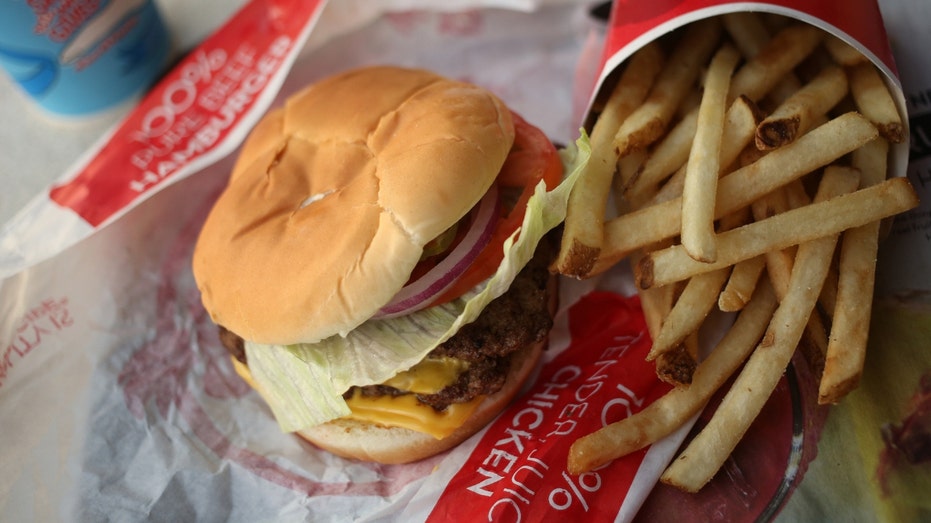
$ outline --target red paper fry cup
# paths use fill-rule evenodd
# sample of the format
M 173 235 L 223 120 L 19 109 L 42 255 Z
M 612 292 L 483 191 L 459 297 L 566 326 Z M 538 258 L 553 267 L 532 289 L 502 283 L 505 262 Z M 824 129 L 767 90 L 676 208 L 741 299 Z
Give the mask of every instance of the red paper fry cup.
M 601 68 L 589 101 L 588 115 L 583 121 L 590 125 L 593 121 L 592 109 L 598 97 L 607 94 L 601 92 L 606 82 L 637 50 L 671 32 L 699 20 L 732 13 L 751 12 L 780 15 L 812 25 L 837 38 L 862 53 L 880 71 L 895 104 L 903 127 L 904 139 L 899 143 L 892 144 L 890 157 L 889 176 L 905 176 L 908 154 L 908 122 L 905 101 L 895 62 L 876 0 L 776 0 L 765 2 L 736 2 L 724 0 L 658 0 L 646 2 L 634 0 L 614 0 L 601 57 Z
M 723 517 L 735 521 L 768 520 L 778 513 L 801 479 L 814 456 L 825 412 L 814 400 L 818 387 L 817 377 L 809 373 L 801 355 L 797 355 L 761 412 L 732 453 L 724 470 L 696 494 L 687 494 L 659 483 L 642 504 L 634 521 L 704 521 L 714 514 L 721 518 L 720 507 L 729 507 Z M 653 42 L 667 43 L 667 35 L 698 21 L 735 13 L 756 12 L 763 21 L 800 22 L 816 27 L 825 33 L 824 41 L 836 39 L 859 51 L 878 71 L 892 97 L 904 134 L 897 143 L 891 143 L 888 176 L 905 176 L 908 157 L 908 121 L 903 91 L 876 0 L 856 0 L 741 2 L 713 0 L 614 0 L 604 37 L 604 45 L 583 123 L 590 132 L 616 80 L 634 54 Z M 695 425 L 701 427 L 714 410 L 710 408 Z M 764 97 L 757 101 L 765 109 L 775 105 Z M 799 73 L 817 61 L 811 60 L 795 68 Z M 830 53 L 823 43 L 818 53 L 829 59 Z M 691 89 L 698 94 L 699 76 Z M 613 469 L 609 466 L 598 472 L 604 475 Z M 776 33 L 776 28 L 767 26 L 771 35 Z M 723 38 L 731 38 L 725 29 Z M 676 122 L 674 117 L 667 130 Z

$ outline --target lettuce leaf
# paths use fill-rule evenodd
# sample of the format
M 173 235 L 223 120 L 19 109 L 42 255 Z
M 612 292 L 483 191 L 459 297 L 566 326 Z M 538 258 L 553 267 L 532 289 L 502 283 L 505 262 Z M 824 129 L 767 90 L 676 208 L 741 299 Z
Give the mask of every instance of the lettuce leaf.
M 590 155 L 588 137 L 583 133 L 574 145 L 559 151 L 567 174 L 559 185 L 548 193 L 542 180 L 536 187 L 516 239 L 512 236 L 504 243 L 505 255 L 495 274 L 483 283 L 456 300 L 401 317 L 367 321 L 344 337 L 334 336 L 313 344 L 267 345 L 246 341 L 245 348 L 251 374 L 282 429 L 288 433 L 348 415 L 350 411 L 341 395 L 352 386 L 378 384 L 413 366 L 439 345 L 451 337 L 464 325 L 475 320 L 488 304 L 507 290 L 520 270 L 529 262 L 544 235 L 564 220 L 569 193 Z

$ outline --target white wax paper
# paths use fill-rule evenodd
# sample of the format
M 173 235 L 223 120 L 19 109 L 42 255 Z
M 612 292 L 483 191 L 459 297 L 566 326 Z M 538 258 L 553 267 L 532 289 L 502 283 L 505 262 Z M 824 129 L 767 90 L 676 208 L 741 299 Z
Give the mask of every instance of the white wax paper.
M 469 449 L 470 442 L 450 454 L 407 466 L 380 466 L 343 461 L 279 431 L 266 406 L 234 374 L 202 308 L 189 269 L 190 251 L 204 215 L 222 186 L 233 156 L 165 189 L 98 233 L 0 284 L 0 521 L 388 521 L 422 517 L 429 503 L 427 475 Z M 385 62 L 425 67 L 489 87 L 558 142 L 575 139 L 601 48 L 600 26 L 588 16 L 589 1 L 462 1 L 443 3 L 443 10 L 426 0 L 372 2 L 332 0 L 274 103 L 309 82 L 350 66 Z M 888 291 L 929 287 L 929 203 L 926 158 L 914 156 L 910 175 L 924 202 L 882 246 L 883 283 Z M 928 6 L 918 0 L 881 2 L 913 122 L 931 110 L 926 98 L 931 86 L 926 55 Z M 830 476 L 845 470 L 815 461 L 815 467 L 829 466 L 801 487 L 812 496 L 792 498 L 783 519 L 820 521 L 838 511 L 815 509 L 807 499 L 824 497 Z M 629 292 L 630 275 L 614 272 L 607 279 L 564 287 L 567 303 L 596 284 Z M 565 346 L 564 324 L 554 332 L 554 350 Z M 857 516 L 857 504 L 848 503 L 849 515 Z
M 0 282 L 0 462 L 0 521 L 228 521 L 373 520 L 390 519 L 442 457 L 407 466 L 381 466 L 346 462 L 318 450 L 291 435 L 281 433 L 265 406 L 234 373 L 203 310 L 190 273 L 190 252 L 203 218 L 224 181 L 235 154 L 184 180 L 169 186 L 109 226 L 47 260 Z M 380 63 L 425 67 L 490 88 L 524 116 L 564 143 L 578 135 L 572 112 L 575 70 L 595 28 L 584 2 L 523 3 L 461 2 L 444 10 L 415 10 L 425 2 L 334 2 L 328 6 L 274 104 L 310 81 L 353 66 Z

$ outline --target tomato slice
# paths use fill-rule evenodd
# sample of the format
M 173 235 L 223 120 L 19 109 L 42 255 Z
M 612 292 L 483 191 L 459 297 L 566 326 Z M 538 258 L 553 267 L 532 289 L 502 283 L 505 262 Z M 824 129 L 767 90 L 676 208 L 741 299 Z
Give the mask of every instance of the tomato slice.
M 552 190 L 562 180 L 563 168 L 555 147 L 546 135 L 539 129 L 525 121 L 519 114 L 512 112 L 515 129 L 515 141 L 498 177 L 497 182 L 504 193 L 507 189 L 513 189 L 520 194 L 511 209 L 502 209 L 502 216 L 489 242 L 469 268 L 457 280 L 452 286 L 434 300 L 430 305 L 439 305 L 457 298 L 489 277 L 496 271 L 504 257 L 503 246 L 506 239 L 516 231 L 523 221 L 527 203 L 539 181 L 544 180 L 548 190 Z

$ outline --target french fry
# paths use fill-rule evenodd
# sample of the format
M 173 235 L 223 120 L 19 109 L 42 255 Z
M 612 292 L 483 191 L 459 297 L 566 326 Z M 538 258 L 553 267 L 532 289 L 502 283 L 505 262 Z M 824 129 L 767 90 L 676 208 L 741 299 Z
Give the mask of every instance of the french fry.
M 652 351 L 660 352 L 655 359 L 656 374 L 661 380 L 678 387 L 689 387 L 692 381 L 692 377 L 700 357 L 700 347 L 699 332 L 705 318 L 711 311 L 716 301 L 715 296 L 727 278 L 727 270 L 722 270 L 720 275 L 715 272 L 704 274 L 680 284 L 684 289 L 673 299 L 675 303 L 662 320 L 660 332 L 652 336 L 654 342 Z M 727 230 L 745 224 L 750 218 L 749 209 L 743 209 L 721 219 L 720 229 Z
M 588 276 L 594 276 L 611 267 L 635 250 L 674 236 L 678 233 L 678 224 L 674 219 L 681 218 L 679 197 L 658 204 L 636 210 L 613 219 L 605 223 L 605 244 L 598 260 Z
M 671 309 L 679 292 L 678 293 L 677 284 L 665 287 L 655 287 L 648 292 L 644 292 L 639 294 L 641 302 L 641 308 L 644 314 L 645 322 L 652 340 L 659 334 L 663 320 Z M 644 255 L 644 251 L 639 251 L 630 256 L 632 261 L 637 260 Z M 671 241 L 665 241 L 655 247 L 663 247 L 671 245 Z
M 875 124 L 884 138 L 893 143 L 901 143 L 905 141 L 905 129 L 898 111 L 891 95 L 875 66 L 869 63 L 865 63 L 847 69 L 851 94 L 856 105 L 861 113 Z
M 868 58 L 863 54 L 852 46 L 835 36 L 831 35 L 825 35 L 824 44 L 826 49 L 836 63 L 842 66 L 847 67 L 869 62 Z
M 684 349 L 693 362 L 697 363 L 701 358 L 701 351 L 699 333 L 697 329 L 683 340 Z M 672 384 L 676 385 L 691 384 L 691 373 L 690 373 L 687 380 L 683 380 Z M 694 372 L 694 367 L 691 371 Z
M 570 196 L 561 248 L 554 266 L 560 273 L 581 278 L 589 271 L 600 250 L 603 239 L 603 222 L 610 188 L 617 160 L 617 154 L 612 142 L 622 122 L 643 103 L 663 62 L 663 56 L 658 44 L 652 43 L 642 48 L 632 56 L 628 65 L 620 76 L 592 130 L 591 138 L 592 154 Z
M 797 136 L 806 132 L 817 118 L 824 115 L 839 102 L 847 92 L 847 78 L 841 67 L 831 67 L 824 70 L 810 82 L 797 91 L 760 123 L 756 131 L 755 142 L 758 149 L 771 150 L 794 141 Z
M 740 168 L 746 167 L 754 163 L 767 154 L 767 151 L 763 151 L 759 149 L 754 145 L 744 148 L 740 153 L 737 162 L 737 166 Z
M 636 268 L 636 280 L 639 288 L 644 289 L 657 285 L 663 285 L 686 279 L 701 273 L 715 270 L 770 251 L 781 249 L 868 223 L 912 209 L 918 204 L 917 195 L 906 178 L 894 178 L 875 186 L 837 197 L 830 201 L 816 203 L 780 214 L 718 235 L 719 257 L 715 263 L 704 263 L 693 260 L 680 245 L 650 253 L 642 258 Z
M 653 340 L 658 337 L 665 319 L 669 314 L 680 292 L 681 284 L 655 288 L 640 293 L 641 305 L 648 329 Z M 691 380 L 691 376 L 697 364 L 697 359 L 684 343 L 677 346 L 675 350 L 668 351 L 656 359 L 656 373 L 659 378 L 673 385 L 678 386 L 688 384 Z
M 688 26 L 669 57 L 667 65 L 660 74 L 644 103 L 622 124 L 615 137 L 614 144 L 619 156 L 623 157 L 632 150 L 645 148 L 654 142 L 663 134 L 680 104 L 694 84 L 702 67 L 713 51 L 720 37 L 720 22 L 713 18 L 699 21 Z
M 682 204 L 681 243 L 695 260 L 710 262 L 716 258 L 714 222 L 716 188 L 721 169 L 721 151 L 726 119 L 727 96 L 731 75 L 740 57 L 735 48 L 725 44 L 713 56 L 706 76 L 703 94 L 699 109 L 696 133 L 690 150 L 683 187 Z
M 800 345 L 800 349 L 809 367 L 811 374 L 817 378 L 822 375 L 825 364 L 828 342 L 827 335 L 828 331 L 820 314 L 815 311 L 807 320 L 804 331 L 804 343 Z M 794 262 L 794 251 L 786 249 L 781 251 L 777 251 L 766 254 L 766 271 L 769 276 L 769 280 L 773 287 L 779 287 L 776 297 L 783 298 L 788 291 L 791 272 Z
M 648 331 L 652 339 L 656 339 L 659 335 L 664 321 L 680 293 L 680 285 L 671 285 L 664 287 L 658 287 L 639 293 L 641 305 Z M 657 375 L 666 381 L 674 384 L 692 375 L 696 361 L 683 349 L 673 357 L 665 358 L 657 362 Z M 643 252 L 632 256 L 632 260 L 636 260 Z M 670 245 L 671 241 L 664 241 L 664 245 Z
M 685 168 L 680 168 L 656 192 L 648 199 L 647 204 L 641 207 L 641 208 L 670 201 L 681 197 L 682 191 L 684 186 Z
M 649 362 L 682 345 L 689 336 L 697 332 L 706 317 L 712 310 L 717 301 L 717 297 L 730 273 L 730 266 L 702 274 L 688 280 L 679 296 L 663 321 L 658 335 L 653 338 L 653 344 L 646 358 Z M 742 209 L 723 218 L 720 227 L 723 232 L 745 224 L 750 218 L 749 209 Z M 676 383 L 687 383 L 691 380 L 682 378 L 683 374 L 679 372 L 676 379 Z M 697 350 L 692 359 L 697 360 Z
M 763 253 L 768 278 L 775 291 L 777 298 L 781 300 L 787 293 L 796 251 L 796 245 L 791 245 L 783 249 L 771 250 Z M 785 212 L 790 209 L 785 189 L 780 189 L 766 195 L 758 200 L 754 201 L 751 207 L 754 219 L 759 222 Z
M 814 376 L 820 376 L 823 370 L 827 345 L 827 330 L 819 314 L 814 313 L 808 318 L 804 334 L 804 342 L 800 347 Z M 755 219 L 762 220 L 788 210 L 809 204 L 810 200 L 794 194 L 801 186 L 800 182 L 796 182 L 770 194 L 753 203 L 752 208 Z M 785 249 L 769 251 L 764 256 L 768 278 L 775 291 L 777 298 L 782 300 L 789 291 L 790 280 L 796 254 L 796 247 L 792 246 Z M 846 173 L 850 183 L 849 189 L 855 188 L 854 180 L 859 178 L 859 171 L 852 170 Z
M 810 204 L 811 200 L 801 180 L 795 180 L 787 184 L 784 188 L 788 208 L 795 208 Z
M 828 317 L 832 316 L 836 303 L 836 295 L 838 278 L 836 262 L 832 267 L 828 274 L 819 299 L 820 308 L 824 313 Z
M 632 199 L 641 199 L 640 195 L 648 191 L 661 183 L 686 163 L 698 124 L 698 109 L 691 111 L 681 119 L 651 151 L 641 168 L 624 188 L 624 193 Z
M 813 51 L 821 41 L 822 35 L 821 30 L 807 24 L 798 23 L 788 26 L 776 33 L 758 53 L 741 67 L 734 76 L 729 92 L 731 99 L 744 95 L 756 102 L 768 94 L 778 82 Z
M 701 325 L 703 320 L 712 309 L 716 302 L 715 298 L 720 291 L 730 272 L 729 266 L 717 270 L 704 273 L 688 280 L 684 290 L 669 313 L 665 318 L 658 336 L 654 338 L 652 347 L 646 359 L 651 361 L 680 344 L 690 334 L 696 331 Z
M 876 185 L 884 181 L 888 177 L 887 169 L 888 161 L 889 143 L 885 139 L 879 138 L 866 144 L 852 153 L 852 165 L 860 170 L 861 174 L 861 185 L 866 186 L 871 186 Z
M 640 294 L 641 304 L 648 330 L 651 335 L 654 340 L 661 330 L 663 320 L 668 314 L 674 300 L 674 286 L 668 286 L 666 287 L 655 287 L 646 292 Z
M 880 222 L 876 221 L 844 232 L 841 244 L 836 296 L 824 370 L 819 385 L 819 404 L 836 403 L 858 385 L 863 368 L 869 327 L 875 275 L 875 260 L 878 247 Z M 888 142 L 878 138 L 857 151 L 853 158 L 853 164 L 862 170 L 861 185 L 873 186 L 882 182 L 886 177 L 886 160 L 888 153 Z
M 722 15 L 722 22 L 725 30 L 740 52 L 747 58 L 753 58 L 761 52 L 770 38 L 770 33 L 758 13 L 750 11 L 743 11 Z
M 617 215 L 624 214 L 643 205 L 644 202 L 649 200 L 655 194 L 655 190 L 646 192 L 641 194 L 625 194 L 623 189 L 630 185 L 631 180 L 642 170 L 642 166 L 648 157 L 648 152 L 642 149 L 638 149 L 619 159 L 617 163 L 617 173 L 615 177 L 615 182 L 620 189 L 616 199 Z
M 840 258 L 841 262 L 835 307 L 833 311 L 833 320 L 827 346 L 824 368 L 819 385 L 818 404 L 835 404 L 858 385 L 862 373 L 869 327 L 869 315 L 871 310 L 873 283 L 875 276 L 875 253 L 878 245 L 879 221 L 849 230 L 844 234 Z
M 615 459 L 645 447 L 672 433 L 699 412 L 713 395 L 739 366 L 759 341 L 776 307 L 775 297 L 766 284 L 762 284 L 758 291 L 708 357 L 698 365 L 693 374 L 690 387 L 672 390 L 636 414 L 607 426 L 574 442 L 569 451 L 568 471 L 577 474 L 595 469 Z
M 794 22 L 794 20 L 790 18 L 778 14 L 770 13 L 760 13 L 761 18 L 765 26 L 771 33 L 779 30 Z
M 721 162 L 722 166 L 732 165 L 738 158 L 742 149 L 752 141 L 756 127 L 760 119 L 755 104 L 746 97 L 739 97 L 732 104 L 726 115 L 726 124 L 722 141 Z M 650 203 L 657 204 L 680 197 L 683 191 L 686 168 L 682 165 L 655 194 L 651 199 Z
M 742 149 L 752 141 L 758 123 L 761 119 L 760 112 L 756 105 L 747 97 L 742 96 L 735 99 L 729 108 L 725 118 L 725 126 L 722 141 L 720 165 L 725 169 L 736 161 Z
M 725 125 L 720 156 L 720 164 L 725 167 L 733 163 L 737 158 L 741 150 L 752 141 L 757 126 L 760 119 L 759 112 L 754 103 L 745 97 L 738 97 L 730 106 L 725 116 Z M 641 201 L 647 198 L 640 196 L 640 191 L 650 191 L 646 194 L 653 194 L 650 203 L 658 203 L 680 197 L 683 189 L 687 161 L 683 160 L 675 172 L 659 190 L 651 189 L 652 185 L 660 182 L 657 177 L 646 173 L 646 164 L 643 173 L 634 180 L 633 187 L 628 192 L 631 198 L 637 198 Z M 689 145 L 685 145 L 686 151 L 685 155 L 687 160 Z M 693 115 L 697 125 L 697 112 Z M 653 155 L 659 154 L 655 150 Z
M 710 480 L 733 450 L 772 393 L 789 362 L 802 335 L 806 319 L 811 315 L 833 255 L 837 239 L 835 232 L 800 245 L 788 292 L 775 311 L 762 340 L 753 352 L 708 423 L 661 475 L 661 481 L 688 492 L 696 492 Z M 826 203 L 849 188 L 848 171 L 835 171 L 824 175 L 816 202 Z
M 676 387 L 686 387 L 690 386 L 698 361 L 695 355 L 697 347 L 697 333 L 691 333 L 680 343 L 671 349 L 661 354 L 655 361 L 657 378 Z
M 790 246 L 784 249 L 769 251 L 763 254 L 766 264 L 767 277 L 780 299 L 788 292 L 788 286 L 796 252 L 796 246 Z
M 785 184 L 817 169 L 854 150 L 877 136 L 876 128 L 861 116 L 855 113 L 847 113 L 836 118 L 802 136 L 790 145 L 774 150 L 758 161 L 722 177 L 719 181 L 716 199 L 716 217 L 720 217 L 748 204 L 765 194 Z M 681 221 L 681 199 L 673 199 L 620 216 L 605 223 L 605 239 L 599 261 L 589 275 L 595 275 L 616 263 L 634 250 L 678 234 Z
M 765 256 L 761 255 L 736 263 L 733 268 L 726 284 L 718 298 L 718 308 L 725 312 L 735 312 L 743 309 L 751 298 L 766 264 Z
M 752 59 L 759 54 L 770 40 L 770 32 L 759 13 L 747 11 L 726 14 L 722 16 L 724 28 L 744 57 L 748 59 Z M 791 72 L 787 72 L 772 89 L 771 96 L 779 103 L 786 99 L 800 87 L 800 80 Z

